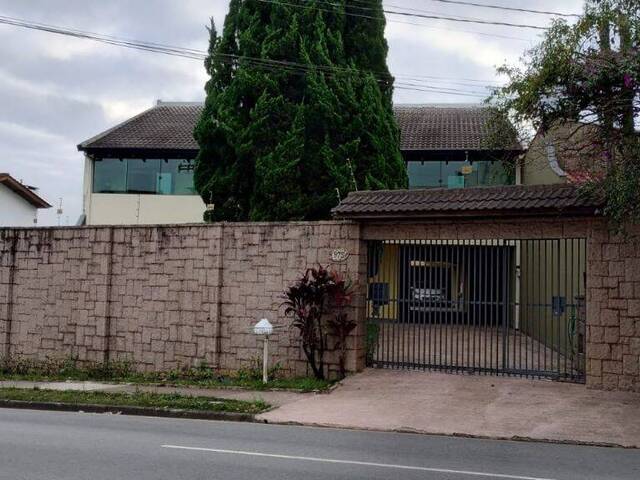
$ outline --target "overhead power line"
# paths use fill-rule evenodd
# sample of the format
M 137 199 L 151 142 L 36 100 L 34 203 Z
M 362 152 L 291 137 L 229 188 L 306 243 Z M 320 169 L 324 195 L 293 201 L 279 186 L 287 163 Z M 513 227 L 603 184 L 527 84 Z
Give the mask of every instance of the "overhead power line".
M 457 22 L 469 23 L 486 25 L 543 30 L 548 30 L 548 28 L 543 26 L 526 24 L 520 24 L 487 20 L 477 19 L 461 18 L 456 16 L 452 16 L 429 14 L 423 14 L 404 11 L 383 9 L 384 13 L 392 15 L 416 18 Z M 279 0 L 259 0 L 260 2 L 299 8 L 308 8 L 308 6 L 290 3 Z M 384 17 L 350 12 L 345 13 L 345 15 L 356 17 L 367 18 L 377 20 L 385 19 Z M 317 10 L 335 14 L 335 10 L 331 10 L 314 6 Z M 342 6 L 334 3 L 323 2 L 334 6 Z
M 202 61 L 208 56 L 208 52 L 202 50 L 173 46 L 159 43 L 127 39 L 90 32 L 72 29 L 10 17 L 0 16 L 0 23 L 28 29 L 93 41 L 110 45 Z M 217 54 L 218 59 L 226 63 L 235 64 L 239 62 L 245 62 L 256 68 L 277 72 L 285 71 L 291 74 L 303 74 L 320 71 L 328 75 L 336 75 L 342 73 L 362 73 L 373 74 L 373 72 L 358 72 L 348 68 L 324 65 L 312 65 L 282 60 L 265 59 L 227 54 Z M 449 88 L 445 86 L 428 84 L 422 78 L 429 78 L 441 84 L 447 77 L 423 76 L 412 76 L 408 75 L 404 77 L 409 81 L 397 81 L 394 87 L 401 90 L 408 90 L 482 98 L 487 96 L 486 92 Z M 479 88 L 488 88 L 473 82 L 480 82 L 469 78 L 467 86 Z M 376 80 L 383 83 L 389 82 L 389 78 L 382 78 L 374 76 Z
M 470 6 L 484 8 L 518 12 L 565 17 L 572 17 L 576 18 L 581 16 L 579 14 L 555 12 L 556 11 L 548 11 L 504 6 L 500 5 L 479 3 L 460 0 L 427 0 L 429 1 L 447 4 Z

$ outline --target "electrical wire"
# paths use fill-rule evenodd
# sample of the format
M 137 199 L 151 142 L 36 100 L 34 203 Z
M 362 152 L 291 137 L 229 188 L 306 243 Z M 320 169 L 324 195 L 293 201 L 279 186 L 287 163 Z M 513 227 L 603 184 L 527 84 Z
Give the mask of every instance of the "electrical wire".
M 458 0 L 426 0 L 429 1 L 447 4 L 461 5 L 509 11 L 555 16 L 564 17 L 572 17 L 576 18 L 581 16 L 579 14 L 555 12 L 556 11 L 547 11 L 505 6 L 492 4 L 487 4 Z
M 0 24 L 4 24 L 82 39 L 90 40 L 111 45 L 203 61 L 209 55 L 205 51 L 168 45 L 159 43 L 127 39 L 84 31 L 60 27 L 36 22 L 32 22 L 5 16 L 0 16 Z M 290 73 L 297 73 L 304 74 L 315 71 L 331 74 L 346 73 L 373 74 L 369 72 L 358 72 L 351 68 L 322 65 L 312 65 L 282 60 L 267 59 L 218 53 L 216 57 L 226 63 L 234 64 L 238 62 L 245 62 L 255 67 L 275 71 L 285 70 Z M 487 97 L 485 92 L 473 91 L 450 88 L 439 85 L 428 85 L 422 78 L 441 83 L 446 81 L 448 77 L 399 75 L 398 78 L 403 78 L 409 81 L 397 81 L 395 88 L 399 89 L 468 96 L 479 97 Z M 466 79 L 468 83 L 456 82 L 461 85 L 487 89 L 495 87 L 479 85 L 480 80 L 472 79 Z M 388 83 L 391 78 L 382 78 L 373 76 L 378 82 Z
M 454 16 L 437 15 L 429 14 L 422 14 L 384 9 L 383 12 L 387 14 L 393 15 L 426 19 L 432 19 L 468 23 L 496 26 L 501 26 L 542 30 L 547 31 L 548 27 L 539 26 L 539 25 L 521 24 L 478 19 L 459 18 Z M 308 6 L 290 3 L 278 0 L 257 0 L 263 3 L 268 3 L 277 5 L 294 7 L 299 8 L 310 8 Z M 344 15 L 365 18 L 376 20 L 383 20 L 384 17 L 348 12 Z M 335 10 L 331 10 L 315 7 L 318 11 L 322 11 L 335 14 Z M 342 6 L 338 4 L 331 4 L 335 6 Z

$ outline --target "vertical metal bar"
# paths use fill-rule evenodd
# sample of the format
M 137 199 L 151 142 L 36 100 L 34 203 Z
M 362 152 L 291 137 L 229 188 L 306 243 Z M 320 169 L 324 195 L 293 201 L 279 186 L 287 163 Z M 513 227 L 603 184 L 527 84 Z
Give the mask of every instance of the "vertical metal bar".
M 487 305 L 486 301 L 488 293 L 490 289 L 489 280 L 489 276 L 487 273 L 488 252 L 483 246 L 481 241 L 478 247 L 478 256 L 480 260 L 480 271 L 478 276 L 481 278 L 482 284 L 482 290 L 477 307 L 480 313 L 480 323 L 482 326 L 482 341 L 483 345 L 482 352 L 482 368 L 486 373 L 487 365 Z
M 557 333 L 556 370 L 556 374 L 560 374 L 561 366 L 560 368 L 561 358 L 560 360 L 561 352 L 561 320 L 562 318 L 560 305 L 561 289 L 561 242 L 559 238 L 557 241 L 557 253 L 556 257 L 557 265 L 557 274 L 556 295 L 557 299 L 558 309 L 556 317 L 557 328 L 556 329 Z
M 375 356 L 375 357 L 379 362 L 379 366 L 385 366 L 386 356 L 386 345 L 387 341 L 386 328 L 386 319 L 389 318 L 388 311 L 388 307 L 384 302 L 379 311 L 378 326 L 379 349 Z M 385 257 L 386 243 L 382 241 L 382 248 L 375 250 L 377 255 L 380 255 L 378 269 L 378 278 L 383 282 L 390 282 L 391 279 L 385 275 Z M 389 285 L 389 304 L 393 301 L 397 301 L 397 298 L 392 296 L 391 285 Z
M 431 346 L 433 339 L 431 329 L 431 325 L 433 318 L 433 314 L 432 310 L 433 306 L 433 298 L 432 294 L 433 290 L 433 243 L 430 239 L 427 244 L 425 255 L 427 258 L 427 265 L 429 265 L 425 273 L 427 289 L 427 300 L 425 321 L 427 325 L 425 325 L 427 341 L 427 364 L 430 368 L 433 363 L 431 356 L 432 351 Z
M 547 241 L 544 239 L 544 261 L 541 265 L 540 275 L 545 277 L 542 280 L 542 287 L 544 290 L 541 296 L 542 312 L 542 324 L 543 332 L 541 337 L 541 341 L 539 345 L 539 350 L 544 349 L 543 361 L 544 365 L 542 371 L 547 372 L 547 329 L 548 295 L 547 272 L 548 263 L 547 254 Z
M 411 368 L 415 369 L 417 363 L 416 350 L 416 338 L 418 335 L 418 329 L 420 313 L 422 309 L 422 296 L 421 292 L 418 296 L 418 304 L 413 314 L 413 323 L 409 332 L 411 339 Z M 416 268 L 413 269 L 413 284 L 418 288 L 420 288 L 420 283 L 418 280 L 420 273 L 421 266 L 420 268 L 419 254 L 420 244 L 413 243 L 413 258 L 416 262 Z M 422 292 L 422 290 L 418 291 Z
M 419 335 L 419 359 L 418 363 L 422 369 L 425 364 L 425 297 L 421 297 L 420 307 L 420 313 L 418 329 Z M 420 258 L 421 265 L 419 277 L 420 281 L 420 288 L 425 289 L 426 287 L 425 277 L 426 265 L 427 265 L 425 256 L 426 246 L 426 239 L 420 249 L 419 260 Z M 426 290 L 424 290 L 425 294 Z
M 495 318 L 495 331 L 496 335 L 495 354 L 495 364 L 496 370 L 500 373 L 500 368 L 501 360 L 500 355 L 501 337 L 501 328 L 502 324 L 500 304 L 500 284 L 502 275 L 503 267 L 501 264 L 501 256 L 502 258 L 501 250 L 499 246 L 499 242 L 494 241 L 494 248 L 496 260 L 495 265 L 495 273 L 493 277 L 495 284 L 494 296 L 493 297 L 492 302 Z
M 513 333 L 517 339 L 514 342 L 514 350 L 517 346 L 517 353 L 514 353 L 514 359 L 517 358 L 518 370 L 522 371 L 522 286 L 522 240 L 515 240 L 515 246 L 513 268 L 514 282 L 520 285 L 520 292 L 517 287 L 513 290 L 514 296 L 514 305 L 513 303 L 514 314 L 518 317 L 514 317 L 514 322 Z
M 508 342 L 506 329 L 507 315 L 507 281 L 506 248 L 503 242 L 500 251 L 500 256 L 502 284 L 501 292 L 499 292 L 498 299 L 502 298 L 502 308 L 500 329 L 502 333 L 502 339 L 501 344 L 502 348 L 501 363 L 502 368 L 501 369 L 503 374 L 507 367 L 507 354 Z
M 468 311 L 465 290 L 467 287 L 466 275 L 467 277 L 467 266 L 468 252 L 467 248 L 468 240 L 463 240 L 461 247 L 461 265 L 458 274 L 458 316 L 463 334 L 462 338 L 463 360 L 463 367 L 468 370 L 470 366 L 470 357 L 473 351 L 471 343 L 470 331 L 466 325 L 468 322 Z M 465 337 L 464 332 L 466 332 L 466 345 L 465 342 Z
M 438 354 L 438 364 L 440 368 L 446 365 L 446 354 L 443 358 L 442 338 L 443 334 L 442 309 L 442 266 L 444 255 L 444 248 L 441 241 L 438 244 L 438 266 L 437 270 L 438 282 L 438 306 L 436 310 L 436 314 L 438 319 L 438 341 L 439 345 Z
M 466 283 L 469 304 L 468 311 L 468 323 L 473 332 L 473 356 L 472 367 L 475 372 L 480 366 L 479 355 L 477 359 L 480 349 L 476 346 L 477 328 L 477 291 L 479 282 L 477 277 L 478 273 L 477 260 L 477 250 L 475 246 L 475 240 L 471 240 L 468 249 L 468 265 Z
M 566 311 L 568 312 L 565 328 L 565 375 L 573 379 L 573 345 L 569 343 L 571 339 L 570 336 L 569 325 L 573 318 L 574 325 L 573 328 L 577 330 L 577 319 L 575 313 L 575 301 L 573 291 L 573 269 L 575 249 L 574 239 L 569 240 L 571 241 L 565 240 L 566 246 L 565 250 L 566 262 L 570 260 L 570 268 L 568 263 L 566 263 L 565 273 L 567 282 L 566 287 L 567 304 L 570 305 L 571 310 Z M 571 363 L 566 362 L 567 361 L 571 351 Z M 571 255 L 569 255 L 568 245 L 571 245 Z
M 456 290 L 452 292 L 452 301 L 455 297 L 455 303 L 453 303 L 453 309 L 452 314 L 456 330 L 456 356 L 458 360 L 458 370 L 464 368 L 464 339 L 465 335 L 464 328 L 460 329 L 460 278 L 462 274 L 462 268 L 460 264 L 460 258 L 462 254 L 460 250 L 461 241 L 457 239 L 455 249 L 455 264 L 456 280 L 455 285 L 451 288 Z
M 455 344 L 456 342 L 456 333 L 453 315 L 452 305 L 453 295 L 453 269 L 455 265 L 456 244 L 454 240 L 452 240 L 448 249 L 448 253 L 449 259 L 448 263 L 449 267 L 445 272 L 447 272 L 447 279 L 448 291 L 446 312 L 449 336 L 449 341 L 451 348 L 451 364 L 456 372 L 458 368 L 458 352 Z
M 396 325 L 401 319 L 404 314 L 406 290 L 406 286 L 404 283 L 404 279 L 403 248 L 402 241 L 399 241 L 397 245 L 397 265 L 398 299 L 395 318 L 389 322 L 387 329 L 388 344 L 387 345 L 387 360 L 392 368 L 395 368 L 395 341 Z

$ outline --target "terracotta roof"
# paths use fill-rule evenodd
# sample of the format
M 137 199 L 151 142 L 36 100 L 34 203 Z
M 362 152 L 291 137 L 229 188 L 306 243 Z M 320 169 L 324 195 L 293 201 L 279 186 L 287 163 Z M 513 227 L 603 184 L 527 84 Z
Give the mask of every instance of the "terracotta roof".
M 557 185 L 528 185 L 465 188 L 461 189 L 443 189 L 352 192 L 333 211 L 335 218 L 384 218 L 421 217 L 486 216 L 560 214 L 595 214 L 601 202 L 591 200 L 581 195 L 576 187 L 571 185 L 555 184 Z
M 480 105 L 458 104 L 432 104 L 428 105 L 398 105 L 393 108 L 401 131 L 401 151 L 453 150 L 484 150 L 483 141 L 487 133 L 488 109 Z M 78 145 L 79 150 L 122 149 L 160 149 L 197 151 L 199 147 L 193 136 L 194 128 L 204 106 L 200 103 L 184 103 L 158 102 L 158 105 Z M 517 144 L 512 150 L 521 150 Z
M 37 208 L 49 208 L 52 206 L 31 189 L 17 180 L 7 173 L 0 173 L 0 184 L 1 184 L 10 189 Z

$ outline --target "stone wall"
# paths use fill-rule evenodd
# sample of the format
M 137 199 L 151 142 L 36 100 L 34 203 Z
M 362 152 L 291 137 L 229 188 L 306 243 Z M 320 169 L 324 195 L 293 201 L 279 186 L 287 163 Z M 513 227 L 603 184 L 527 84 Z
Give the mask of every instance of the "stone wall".
M 332 266 L 347 273 L 358 283 L 358 294 L 351 313 L 359 325 L 349 344 L 348 367 L 352 372 L 364 368 L 364 296 L 366 281 L 366 239 L 448 239 L 587 238 L 587 385 L 596 388 L 640 391 L 640 228 L 626 237 L 610 234 L 601 219 L 562 217 L 544 219 L 416 221 L 354 224 L 347 222 L 227 224 L 203 226 L 102 227 L 0 230 L 0 355 L 23 355 L 35 358 L 74 355 L 84 361 L 129 360 L 143 370 L 165 370 L 204 361 L 225 371 L 250 365 L 259 355 L 261 344 L 251 331 L 252 325 L 264 315 L 278 326 L 272 342 L 273 359 L 290 374 L 306 374 L 307 368 L 296 337 L 282 313 L 282 292 L 307 267 L 316 264 L 331 265 L 331 252 L 340 246 L 350 253 L 345 261 Z M 336 358 L 329 358 L 335 371 Z
M 625 236 L 610 234 L 603 219 L 587 218 L 564 218 L 560 216 L 546 219 L 524 218 L 519 219 L 445 220 L 440 221 L 365 223 L 362 227 L 362 240 L 487 239 L 587 238 L 587 327 L 586 338 L 587 384 L 591 388 L 640 391 L 640 226 Z
M 320 223 L 285 223 L 222 224 L 195 226 L 103 227 L 0 230 L 0 355 L 36 358 L 75 356 L 85 361 L 128 360 L 141 370 L 158 371 L 203 362 L 226 371 L 249 366 L 260 354 L 261 343 L 252 332 L 253 323 L 264 316 L 278 327 L 270 342 L 273 362 L 278 362 L 289 374 L 305 374 L 307 369 L 296 335 L 281 311 L 282 293 L 307 267 L 318 264 L 329 265 L 358 281 L 364 272 L 360 252 L 359 226 L 348 222 L 324 222 Z M 363 367 L 362 330 L 360 326 L 350 342 L 348 368 L 355 370 Z M 332 264 L 331 253 L 338 246 L 350 253 L 346 261 Z M 365 299 L 358 294 L 351 315 L 359 316 Z M 334 371 L 336 358 L 330 357 Z

